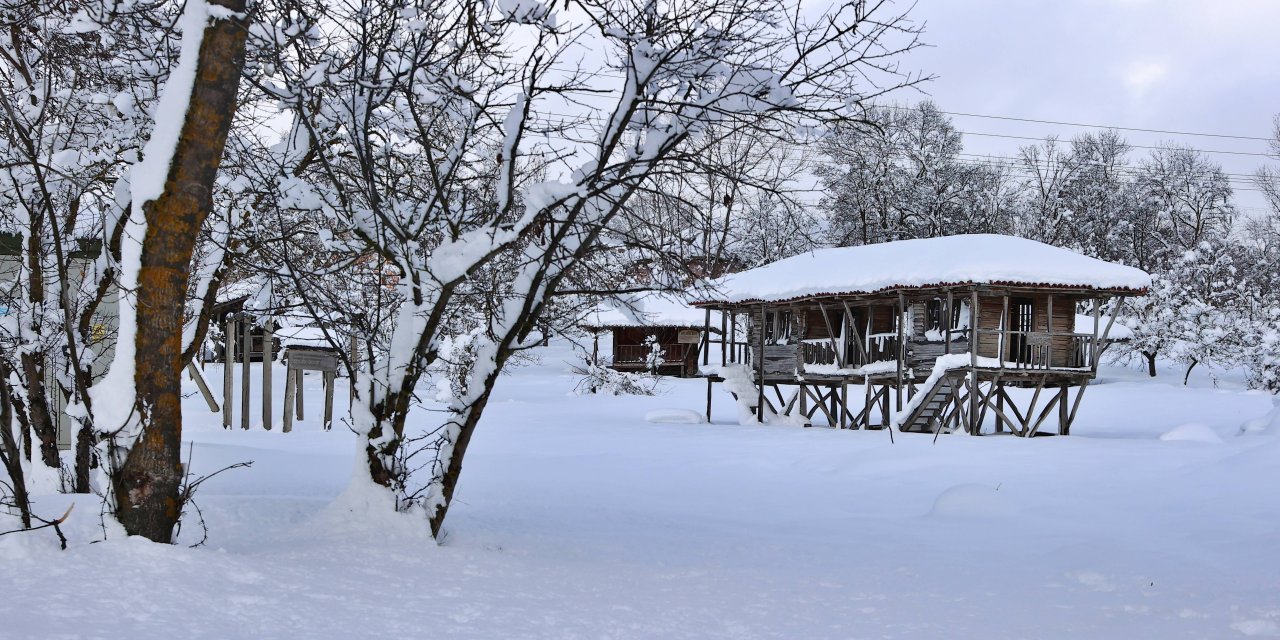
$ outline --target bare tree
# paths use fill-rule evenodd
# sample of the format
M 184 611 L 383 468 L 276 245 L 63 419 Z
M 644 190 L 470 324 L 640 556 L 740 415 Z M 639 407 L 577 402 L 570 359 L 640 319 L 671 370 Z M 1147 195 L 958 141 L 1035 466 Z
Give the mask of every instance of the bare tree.
M 423 509 L 437 535 L 455 491 L 468 444 L 501 370 L 513 356 L 541 341 L 559 291 L 574 280 L 620 221 L 633 197 L 664 172 L 707 158 L 717 144 L 745 130 L 785 132 L 799 125 L 819 126 L 860 115 L 854 90 L 872 76 L 888 89 L 917 81 L 897 73 L 897 55 L 918 45 L 918 29 L 886 2 L 848 1 L 811 20 L 798 7 L 741 0 L 704 0 L 676 3 L 602 0 L 570 2 L 560 14 L 544 3 L 354 2 L 319 8 L 292 1 L 278 5 L 284 18 L 255 32 L 255 43 L 273 65 L 258 86 L 291 109 L 298 124 L 280 164 L 282 180 L 315 196 L 291 201 L 332 218 L 336 232 L 325 240 L 334 266 L 375 262 L 387 278 L 363 294 L 383 296 L 388 315 L 382 332 L 369 335 L 368 359 L 346 365 L 356 375 L 354 425 L 368 460 L 369 480 L 390 488 L 400 509 Z M 313 316 L 353 328 L 362 325 L 355 309 L 336 304 L 310 284 L 313 272 L 289 262 L 282 269 Z M 447 383 L 444 419 L 422 431 L 407 424 L 420 380 L 430 374 Z M 609 52 L 609 71 L 583 69 L 572 57 L 585 46 Z M 583 105 L 587 116 L 567 124 L 544 116 L 565 103 Z M 550 179 L 532 179 L 531 166 L 548 167 Z M 479 290 L 488 301 L 474 307 Z

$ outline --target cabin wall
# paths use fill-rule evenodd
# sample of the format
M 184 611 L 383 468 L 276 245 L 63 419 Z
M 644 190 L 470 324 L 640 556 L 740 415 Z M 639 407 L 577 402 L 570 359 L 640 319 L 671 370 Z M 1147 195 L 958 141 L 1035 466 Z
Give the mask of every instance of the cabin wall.
M 1048 341 L 1052 348 L 1051 365 L 1055 367 L 1071 367 L 1070 354 L 1072 345 L 1076 304 L 1080 297 L 1062 294 L 1053 294 L 1053 337 L 1049 337 L 1048 301 L 1050 294 L 1044 293 L 1010 295 L 1011 310 L 1013 298 L 1028 298 L 1032 300 L 1032 331 L 1044 334 L 1035 338 Z M 1002 330 L 1001 320 L 1004 307 L 1004 296 L 981 296 L 979 300 L 979 327 L 984 330 L 997 331 Z M 992 332 L 981 335 L 978 350 L 978 356 L 994 358 L 1000 357 L 999 351 L 1000 335 Z
M 806 315 L 803 311 L 783 307 L 770 309 L 766 312 L 771 314 L 776 311 L 791 312 L 791 328 L 784 341 L 765 344 L 763 355 L 766 379 L 779 377 L 790 378 L 803 368 L 803 356 L 800 348 L 801 342 L 806 333 Z M 748 344 L 752 359 L 751 364 L 753 373 L 758 371 L 757 353 L 760 349 L 761 335 L 760 312 L 758 308 L 750 312 L 747 332 Z
M 685 377 L 697 375 L 701 343 L 679 343 L 679 335 L 682 329 L 674 327 L 617 327 L 612 330 L 613 338 L 612 348 L 614 369 L 634 371 L 641 368 L 648 351 L 646 341 L 649 336 L 654 336 L 663 349 L 665 362 L 659 369 L 659 373 Z

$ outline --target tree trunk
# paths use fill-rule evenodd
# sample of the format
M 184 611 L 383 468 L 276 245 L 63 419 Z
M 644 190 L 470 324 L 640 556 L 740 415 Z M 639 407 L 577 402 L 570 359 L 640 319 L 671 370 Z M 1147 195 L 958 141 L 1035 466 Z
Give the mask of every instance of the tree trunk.
M 94 466 L 94 445 L 96 440 L 92 426 L 86 423 L 80 427 L 77 435 L 75 455 L 74 482 L 74 493 L 91 493 L 90 471 Z
M 46 369 L 39 354 L 28 353 L 21 356 L 24 375 L 27 381 L 28 401 L 26 408 L 30 427 L 39 442 L 40 460 L 47 466 L 54 469 L 60 468 L 60 458 L 57 446 L 57 429 L 49 408 L 45 381 Z
M 1150 377 L 1157 377 L 1156 362 L 1156 354 L 1148 352 L 1141 352 L 1147 362 L 1148 373 Z
M 137 314 L 135 369 L 136 412 L 142 431 L 113 480 L 117 516 L 128 533 L 159 542 L 170 542 L 181 511 L 181 375 L 184 368 L 182 334 L 189 268 L 198 234 L 212 206 L 212 190 L 236 106 L 236 96 L 245 55 L 246 25 L 239 19 L 213 19 L 205 30 L 198 57 L 195 81 L 162 196 L 143 205 L 147 227 L 143 242 L 136 300 Z M 238 12 L 245 11 L 245 0 L 215 0 L 210 3 Z
M 14 438 L 12 425 L 14 414 L 8 383 L 8 371 L 3 361 L 0 361 L 0 458 L 3 462 L 8 476 L 14 505 L 18 510 L 23 528 L 31 528 L 31 511 L 22 462 L 22 453 L 19 442 Z
M 460 476 L 463 460 L 476 426 L 484 411 L 502 367 L 499 365 L 484 381 L 483 391 L 475 401 L 468 405 L 464 414 L 459 417 L 460 430 L 454 443 L 449 463 L 441 480 L 442 503 L 430 516 L 430 527 L 433 538 L 439 540 L 442 526 L 453 497 Z

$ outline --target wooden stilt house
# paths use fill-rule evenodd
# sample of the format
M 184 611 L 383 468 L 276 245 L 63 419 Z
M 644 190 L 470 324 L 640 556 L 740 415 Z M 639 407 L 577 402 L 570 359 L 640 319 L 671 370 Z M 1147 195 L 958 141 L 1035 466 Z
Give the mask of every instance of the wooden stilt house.
M 612 301 L 588 313 L 580 325 L 594 334 L 593 355 L 600 362 L 599 339 L 602 334 L 611 334 L 611 350 L 605 359 L 611 368 L 620 371 L 643 371 L 653 367 L 655 348 L 660 361 L 655 373 L 680 377 L 692 377 L 698 374 L 700 354 L 704 353 L 709 335 L 719 333 L 719 313 L 691 307 L 686 304 L 659 294 L 653 293 L 626 300 Z
M 820 250 L 721 278 L 693 306 L 722 312 L 726 328 L 722 360 L 702 367 L 709 383 L 730 380 L 737 399 L 753 410 L 760 421 L 777 416 L 809 424 L 821 416 L 832 426 L 928 432 L 963 430 L 973 434 L 1008 431 L 1021 436 L 1039 435 L 1047 419 L 1056 413 L 1057 433 L 1067 435 L 1087 385 L 1096 375 L 1099 356 L 1114 320 L 1103 323 L 1098 309 L 1108 298 L 1143 295 L 1151 282 L 1146 273 L 1026 239 L 996 235 L 965 235 Z M 1077 324 L 1077 309 L 1091 309 L 1092 321 L 1084 332 Z M 737 333 L 735 319 L 745 319 L 746 331 Z M 1024 387 L 1031 390 L 1012 394 L 1010 387 Z M 850 387 L 863 398 L 850 400 Z

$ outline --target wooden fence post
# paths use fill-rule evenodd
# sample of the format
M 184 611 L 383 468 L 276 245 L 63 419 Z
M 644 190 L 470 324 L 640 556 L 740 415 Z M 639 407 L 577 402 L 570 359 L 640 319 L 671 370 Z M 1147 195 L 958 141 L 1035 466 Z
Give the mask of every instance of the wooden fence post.
M 223 409 L 222 424 L 225 429 L 230 429 L 232 425 L 233 403 L 233 378 L 234 356 L 236 348 L 236 336 L 234 328 L 234 321 L 231 315 L 228 315 L 225 326 L 225 334 L 223 373 Z
M 262 384 L 263 388 L 262 399 L 262 417 L 264 430 L 272 430 L 273 390 L 272 367 L 274 358 L 273 335 L 270 326 L 264 323 L 263 338 Z
M 245 430 L 250 429 L 250 420 L 249 416 L 251 400 L 251 356 L 252 344 L 251 325 L 247 316 L 242 315 L 243 329 L 240 335 L 241 349 L 241 428 Z

